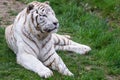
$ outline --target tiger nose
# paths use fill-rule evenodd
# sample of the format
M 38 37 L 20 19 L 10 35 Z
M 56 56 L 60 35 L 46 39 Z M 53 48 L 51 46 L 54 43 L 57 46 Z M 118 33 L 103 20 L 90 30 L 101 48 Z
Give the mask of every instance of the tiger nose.
M 53 23 L 56 27 L 58 24 L 58 22 L 53 22 Z

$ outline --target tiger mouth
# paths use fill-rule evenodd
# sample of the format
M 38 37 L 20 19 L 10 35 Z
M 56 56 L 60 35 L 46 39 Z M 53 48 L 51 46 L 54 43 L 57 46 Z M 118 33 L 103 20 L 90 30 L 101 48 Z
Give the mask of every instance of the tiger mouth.
M 50 32 L 58 28 L 56 27 L 52 28 L 54 29 L 45 29 L 46 32 Z

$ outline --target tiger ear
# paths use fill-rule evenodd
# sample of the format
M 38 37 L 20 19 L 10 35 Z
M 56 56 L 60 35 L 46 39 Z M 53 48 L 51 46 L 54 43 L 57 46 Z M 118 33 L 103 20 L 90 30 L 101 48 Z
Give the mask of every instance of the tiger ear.
M 49 5 L 51 3 L 49 1 L 45 1 L 44 3 Z
M 27 13 L 31 12 L 29 11 L 31 10 L 35 7 L 34 6 L 33 4 L 29 4 L 27 8 Z

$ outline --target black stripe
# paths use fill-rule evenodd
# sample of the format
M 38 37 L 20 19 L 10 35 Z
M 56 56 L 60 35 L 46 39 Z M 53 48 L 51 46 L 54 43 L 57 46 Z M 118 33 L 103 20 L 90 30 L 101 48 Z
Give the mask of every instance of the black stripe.
M 24 49 L 25 53 L 28 53 L 29 55 L 29 52 L 25 50 Z
M 45 6 L 41 5 L 40 8 L 40 10 L 44 9 Z
M 37 25 L 36 25 L 35 29 L 38 31 L 42 32 L 39 25 L 38 20 L 37 22 L 38 14 L 35 18 L 36 22 Z
M 37 15 L 38 14 L 38 10 L 36 10 Z
M 42 5 L 41 5 L 37 8 L 40 9 L 41 9 Z
M 64 43 L 62 44 L 65 45 L 66 44 L 66 40 L 64 38 L 62 39 Z
M 59 45 L 60 44 L 60 40 L 58 36 L 56 36 L 58 40 L 55 44 L 55 45 Z
M 38 53 L 26 42 L 23 38 L 23 40 L 27 46 L 29 46 L 36 55 Z M 27 36 L 23 33 L 25 36 L 25 37 Z
M 52 48 L 52 45 L 49 49 L 43 56 L 44 57 L 49 53 Z
M 14 33 L 13 32 L 13 25 L 9 25 L 11 26 L 10 34 Z
M 32 33 L 33 35 L 33 31 L 29 23 L 29 30 L 30 28 L 29 34 Z
M 31 15 L 31 19 L 34 26 L 35 26 L 34 22 L 33 13 Z
M 33 12 L 31 15 L 32 22 L 34 26 L 37 26 L 35 28 L 36 30 L 41 32 L 42 34 L 43 32 L 39 26 L 38 25 L 39 25 L 37 21 L 37 17 L 36 20 L 37 25 L 35 25 L 34 23 Z M 35 16 L 38 17 L 38 16 L 39 15 Z
M 40 4 L 38 3 L 34 6 L 38 7 Z
M 69 45 L 69 39 L 67 38 L 63 38 L 64 44 L 62 45 Z
M 23 35 L 24 34 L 25 37 L 32 41 L 36 46 L 39 49 L 39 47 L 38 46 L 37 43 L 32 39 L 31 36 L 24 33 L 24 31 L 22 30 Z M 26 29 L 25 29 L 26 30 Z M 26 31 L 27 32 L 27 31 Z M 29 36 L 29 37 L 28 37 Z
M 69 45 L 70 39 L 66 37 L 64 38 L 64 42 L 65 44 L 63 45 Z
M 37 2 L 32 3 L 35 5 L 39 3 Z
M 36 55 L 38 53 L 26 42 L 23 38 L 23 40 L 27 46 L 29 46 Z
M 46 62 L 49 58 L 50 60 L 50 57 L 53 57 L 51 56 L 55 54 L 53 52 L 50 56 L 49 54 L 49 57 L 45 59 L 43 62 Z
M 37 22 L 38 15 L 35 17 L 37 25 L 39 25 L 38 20 Z
M 55 57 L 54 60 L 49 64 L 45 66 L 51 67 L 51 66 L 55 60 Z
M 45 46 L 51 39 L 51 37 L 52 39 L 51 34 L 49 38 L 45 43 L 46 44 L 42 44 L 42 48 L 46 47 Z
M 25 31 L 21 31 L 26 35 L 26 37 L 34 43 L 37 47 L 39 50 L 39 46 L 37 44 L 30 35 L 31 34 L 27 32 L 25 28 L 24 30 L 28 33 L 28 35 L 23 32 Z M 28 38 L 28 36 L 29 36 L 29 37 Z
M 13 33 L 13 37 L 15 41 L 16 43 L 17 41 L 15 37 Z
M 25 14 L 25 18 L 24 25 L 26 22 L 26 18 L 27 16 Z

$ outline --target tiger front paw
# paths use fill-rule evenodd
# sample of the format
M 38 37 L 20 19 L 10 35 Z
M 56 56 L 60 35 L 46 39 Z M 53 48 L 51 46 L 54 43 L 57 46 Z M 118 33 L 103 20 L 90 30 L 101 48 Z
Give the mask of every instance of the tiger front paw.
M 74 74 L 67 69 L 65 71 L 64 69 L 63 75 L 70 76 L 74 76 Z
M 70 72 L 68 68 L 63 64 L 64 65 L 60 64 L 56 67 L 58 68 L 58 72 L 64 75 L 69 76 L 74 76 L 72 72 Z
M 48 78 L 52 76 L 53 74 L 53 72 L 48 68 L 43 68 L 45 69 L 41 69 L 38 73 L 39 76 L 44 78 Z

